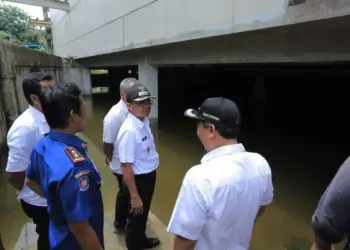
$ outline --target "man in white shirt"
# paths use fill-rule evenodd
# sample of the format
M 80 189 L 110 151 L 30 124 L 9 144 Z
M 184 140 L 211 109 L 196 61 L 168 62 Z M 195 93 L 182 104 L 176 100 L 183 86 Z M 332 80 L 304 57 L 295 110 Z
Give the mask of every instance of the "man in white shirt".
M 159 165 L 159 156 L 156 150 L 153 136 L 149 124 L 148 117 L 150 113 L 153 98 L 150 94 L 146 87 L 140 84 L 135 84 L 127 91 L 127 104 L 129 112 L 128 116 L 121 127 L 118 134 L 116 146 L 123 173 L 123 178 L 126 192 L 128 196 L 130 204 L 130 208 L 127 221 L 125 242 L 128 250 L 141 250 L 147 248 L 154 248 L 160 244 L 159 240 L 155 238 L 148 238 L 145 233 L 148 215 L 154 191 L 156 179 L 156 170 Z
M 241 119 L 239 109 L 233 101 L 221 97 L 216 98 L 208 98 L 198 110 L 189 109 L 184 112 L 186 116 L 197 120 L 197 134 L 207 152 L 202 159 L 200 164 L 193 167 L 186 173 L 167 230 L 175 235 L 174 244 L 174 250 L 196 249 L 201 250 L 248 250 L 254 223 L 257 218 L 272 201 L 273 197 L 273 189 L 269 164 L 261 155 L 245 151 L 244 146 L 237 142 Z
M 116 176 L 119 189 L 116 199 L 115 209 L 114 230 L 115 233 L 123 233 L 126 225 L 128 212 L 128 208 L 129 204 L 127 196 L 123 190 L 123 186 L 122 182 L 123 178 L 117 151 L 114 147 L 114 143 L 116 142 L 117 136 L 120 128 L 127 116 L 129 112 L 126 103 L 126 94 L 129 88 L 134 84 L 138 83 L 138 80 L 134 78 L 125 78 L 120 84 L 120 100 L 117 104 L 112 107 L 105 117 L 103 123 L 103 148 L 106 158 L 106 162 L 112 170 L 114 175 Z
M 38 195 L 24 184 L 27 169 L 30 163 L 30 158 L 34 145 L 43 137 L 48 133 L 50 129 L 42 112 L 42 108 L 39 99 L 42 87 L 48 86 L 55 83 L 51 76 L 43 74 L 39 72 L 32 72 L 23 80 L 22 84 L 24 95 L 29 105 L 28 109 L 23 112 L 15 121 L 12 125 L 7 136 L 7 144 L 9 148 L 9 152 L 6 170 L 9 182 L 18 190 L 18 198 L 26 215 L 33 220 L 36 225 L 36 231 L 39 236 L 37 246 L 37 250 L 50 250 L 48 237 L 49 219 L 47 212 L 47 201 Z

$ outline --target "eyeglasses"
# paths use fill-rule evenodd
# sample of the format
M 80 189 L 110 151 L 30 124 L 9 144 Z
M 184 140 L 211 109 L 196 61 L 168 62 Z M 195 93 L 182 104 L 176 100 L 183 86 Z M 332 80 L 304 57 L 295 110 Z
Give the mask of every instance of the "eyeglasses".
M 146 100 L 134 102 L 130 102 L 137 105 L 152 105 L 153 104 L 153 100 L 149 99 L 146 99 Z

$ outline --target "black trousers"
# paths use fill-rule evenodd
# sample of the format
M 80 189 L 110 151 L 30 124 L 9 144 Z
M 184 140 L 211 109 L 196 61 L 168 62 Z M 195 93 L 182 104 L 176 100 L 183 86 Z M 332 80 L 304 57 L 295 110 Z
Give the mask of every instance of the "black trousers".
M 34 206 L 34 205 L 29 204 L 22 200 L 21 199 L 21 204 L 23 209 L 25 213 L 29 218 L 33 219 L 33 223 L 36 224 L 36 231 L 39 236 L 38 238 L 37 245 L 37 249 L 40 250 L 48 250 L 50 249 L 49 240 L 49 216 L 47 211 L 47 207 Z
M 129 201 L 127 193 L 128 192 L 126 188 L 123 184 L 123 175 L 114 173 L 115 177 L 116 176 L 119 189 L 119 190 L 116 197 L 115 212 L 114 227 L 117 228 L 125 228 L 127 222 L 127 218 L 129 210 Z
M 136 216 L 128 212 L 128 219 L 126 229 L 125 238 L 125 242 L 128 250 L 140 250 L 144 249 L 145 242 L 147 241 L 146 230 L 147 221 L 150 208 L 152 200 L 155 187 L 156 179 L 156 171 L 147 174 L 135 175 L 135 180 L 138 193 L 143 203 L 143 214 Z M 128 190 L 127 193 L 129 200 L 130 198 L 130 194 Z M 129 201 L 129 211 L 131 210 L 131 206 Z

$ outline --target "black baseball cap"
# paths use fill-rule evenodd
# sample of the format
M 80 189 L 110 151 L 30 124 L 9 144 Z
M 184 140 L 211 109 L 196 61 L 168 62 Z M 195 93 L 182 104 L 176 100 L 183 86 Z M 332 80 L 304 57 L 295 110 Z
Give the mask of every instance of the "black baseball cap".
M 198 110 L 192 109 L 187 109 L 184 113 L 185 116 L 208 123 L 225 128 L 233 129 L 234 128 L 240 127 L 241 123 L 241 117 L 240 112 L 236 104 L 232 101 L 228 99 L 220 97 L 210 98 L 206 99 Z
M 136 83 L 129 88 L 127 92 L 126 97 L 127 102 L 137 102 L 142 101 L 148 99 L 156 99 L 154 96 L 153 98 L 147 88 L 143 85 L 139 83 Z

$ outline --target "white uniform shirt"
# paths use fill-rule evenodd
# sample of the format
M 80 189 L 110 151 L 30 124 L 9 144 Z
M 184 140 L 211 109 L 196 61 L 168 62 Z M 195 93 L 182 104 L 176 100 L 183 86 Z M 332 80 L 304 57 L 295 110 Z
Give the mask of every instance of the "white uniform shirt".
M 21 172 L 26 171 L 30 163 L 30 157 L 35 144 L 46 134 L 49 133 L 50 129 L 43 114 L 30 105 L 29 108 L 22 113 L 15 121 L 8 132 L 7 138 L 7 142 L 9 149 L 8 162 L 7 160 L 6 172 Z M 24 185 L 18 196 L 18 199 L 35 206 L 47 206 L 47 201 L 38 195 L 27 186 Z
M 168 228 L 169 232 L 191 240 L 197 240 L 196 250 L 247 250 L 249 247 L 253 227 L 256 216 L 260 206 L 264 206 L 270 204 L 273 198 L 273 188 L 270 168 L 267 162 L 261 155 L 254 153 L 246 152 L 242 144 L 237 144 L 218 148 L 206 154 L 201 160 L 201 164 L 193 167 L 186 173 L 174 209 Z
M 121 163 L 132 163 L 132 168 L 135 175 L 144 174 L 149 173 L 158 168 L 159 164 L 159 156 L 156 150 L 154 139 L 149 124 L 149 120 L 146 118 L 142 121 L 130 113 L 126 119 L 120 129 L 115 146 L 118 152 L 119 158 Z
M 124 101 L 121 99 L 117 104 L 112 107 L 105 117 L 103 123 L 103 142 L 106 143 L 115 144 L 119 130 L 124 121 L 128 115 L 128 110 L 126 105 Z M 120 168 L 120 162 L 118 157 L 118 153 L 116 149 L 116 147 L 115 146 L 113 150 L 112 161 L 110 162 L 110 166 L 111 170 L 115 173 L 122 174 L 122 172 Z

